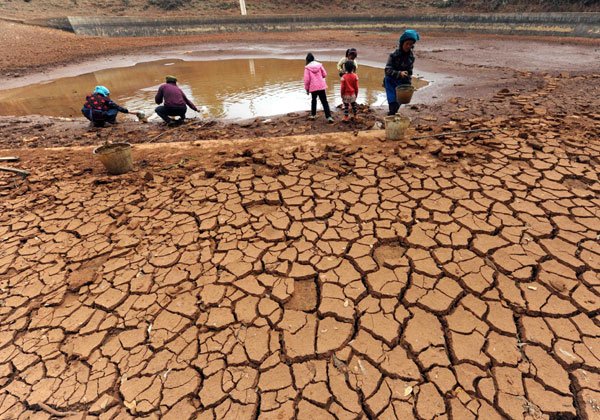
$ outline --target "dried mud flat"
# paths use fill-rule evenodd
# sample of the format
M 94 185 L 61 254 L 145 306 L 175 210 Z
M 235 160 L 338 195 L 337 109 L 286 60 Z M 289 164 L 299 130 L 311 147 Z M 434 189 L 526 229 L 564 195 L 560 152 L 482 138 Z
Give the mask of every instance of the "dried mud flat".
M 32 171 L 26 181 L 0 171 L 0 418 L 157 418 L 324 419 L 328 418 L 593 419 L 600 418 L 600 152 L 599 75 L 592 72 L 546 75 L 514 71 L 487 96 L 406 109 L 414 118 L 414 130 L 406 141 L 385 142 L 380 110 L 363 110 L 360 122 L 348 125 L 307 122 L 303 114 L 233 125 L 198 121 L 174 130 L 127 122 L 98 132 L 81 123 L 31 117 L 0 119 L 0 156 L 19 155 L 20 163 L 2 163 Z M 105 137 L 134 142 L 135 171 L 118 177 L 107 176 L 90 151 Z M 442 131 L 488 130 L 437 138 L 417 138 Z
M 0 417 L 5 418 L 255 418 L 570 418 L 597 419 L 600 415 L 600 205 L 597 76 L 541 76 L 534 88 L 502 90 L 487 101 L 452 101 L 441 110 L 422 111 L 414 136 L 445 130 L 488 129 L 492 131 L 451 137 L 388 142 L 379 130 L 253 140 L 141 145 L 135 149 L 136 171 L 120 177 L 107 177 L 88 149 L 10 149 L 33 174 L 24 182 L 2 174 L 0 281 Z M 202 130 L 182 130 L 191 139 Z

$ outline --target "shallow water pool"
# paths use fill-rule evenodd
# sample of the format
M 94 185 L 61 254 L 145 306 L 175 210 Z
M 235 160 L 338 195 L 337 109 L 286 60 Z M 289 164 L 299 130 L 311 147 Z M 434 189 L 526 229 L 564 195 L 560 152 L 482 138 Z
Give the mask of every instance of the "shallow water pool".
M 165 60 L 140 63 L 129 67 L 113 68 L 8 90 L 0 91 L 0 115 L 30 115 L 34 114 L 67 117 L 81 117 L 80 110 L 87 94 L 97 85 L 107 86 L 111 92 L 111 98 L 120 105 L 132 111 L 144 111 L 150 116 L 155 109 L 154 94 L 168 73 L 178 77 L 178 84 L 199 109 L 199 114 L 188 108 L 188 117 L 239 119 L 270 116 L 310 109 L 310 97 L 306 95 L 303 85 L 304 60 L 264 58 L 250 59 L 231 59 L 208 61 Z M 359 62 L 358 72 L 360 88 L 358 103 L 380 106 L 387 103 L 382 85 L 383 69 L 364 65 Z M 329 105 L 341 104 L 340 81 L 334 62 L 324 62 L 327 73 Z M 416 78 L 414 84 L 418 89 L 428 83 Z

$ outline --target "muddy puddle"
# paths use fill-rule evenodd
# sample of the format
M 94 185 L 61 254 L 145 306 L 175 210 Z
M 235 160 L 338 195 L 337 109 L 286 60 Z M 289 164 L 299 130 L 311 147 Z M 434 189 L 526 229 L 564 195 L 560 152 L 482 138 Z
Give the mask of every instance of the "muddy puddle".
M 239 119 L 263 117 L 310 109 L 310 100 L 303 88 L 303 76 L 304 60 L 264 58 L 246 58 L 206 61 L 164 60 L 141 63 L 128 67 L 114 68 L 45 82 L 8 90 L 0 91 L 0 115 L 13 115 L 18 116 L 34 114 L 65 117 L 81 117 L 80 111 L 86 95 L 97 85 L 107 86 L 111 91 L 111 99 L 132 111 L 144 111 L 150 116 L 155 109 L 154 96 L 165 75 L 172 74 L 178 77 L 180 86 L 199 109 L 199 114 L 188 108 L 188 117 Z M 360 93 L 357 102 L 374 106 L 384 105 L 386 101 L 382 85 L 383 69 L 359 64 Z M 336 105 L 341 103 L 340 82 L 334 62 L 324 62 L 328 75 L 328 99 Z M 418 88 L 428 85 L 424 80 L 415 79 L 414 85 Z

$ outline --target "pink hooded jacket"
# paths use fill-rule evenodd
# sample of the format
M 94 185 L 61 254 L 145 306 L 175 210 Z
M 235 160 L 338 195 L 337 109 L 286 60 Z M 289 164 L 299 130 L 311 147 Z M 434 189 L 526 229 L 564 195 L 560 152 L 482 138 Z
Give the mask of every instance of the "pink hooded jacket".
M 327 89 L 327 85 L 325 79 L 327 74 L 321 62 L 313 61 L 305 66 L 304 75 L 304 82 L 305 90 L 312 93 L 313 92 Z

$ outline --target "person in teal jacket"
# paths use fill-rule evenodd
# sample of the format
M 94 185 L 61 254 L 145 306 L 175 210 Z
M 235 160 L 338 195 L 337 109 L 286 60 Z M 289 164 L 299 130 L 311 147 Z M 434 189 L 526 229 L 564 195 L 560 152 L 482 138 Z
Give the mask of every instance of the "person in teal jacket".
M 389 106 L 389 110 L 388 115 L 392 115 L 396 114 L 400 107 L 396 97 L 396 87 L 400 85 L 410 85 L 412 81 L 413 67 L 415 59 L 413 52 L 414 45 L 421 38 L 416 30 L 407 29 L 400 37 L 398 47 L 394 52 L 389 55 L 385 68 L 385 72 L 384 85 Z

